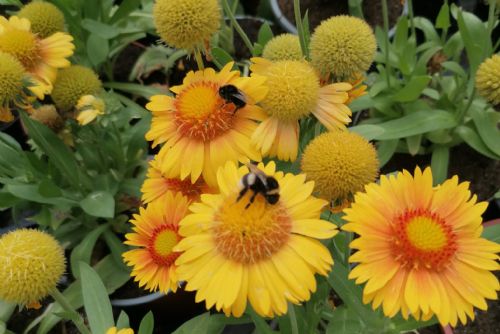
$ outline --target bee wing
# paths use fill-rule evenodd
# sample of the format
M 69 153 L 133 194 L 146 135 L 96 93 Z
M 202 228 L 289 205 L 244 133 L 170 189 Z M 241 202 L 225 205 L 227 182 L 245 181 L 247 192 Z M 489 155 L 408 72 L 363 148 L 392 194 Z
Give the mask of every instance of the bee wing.
M 261 180 L 264 185 L 267 185 L 267 175 L 254 164 L 252 163 L 248 163 L 247 166 L 248 167 L 250 172 L 254 174 Z

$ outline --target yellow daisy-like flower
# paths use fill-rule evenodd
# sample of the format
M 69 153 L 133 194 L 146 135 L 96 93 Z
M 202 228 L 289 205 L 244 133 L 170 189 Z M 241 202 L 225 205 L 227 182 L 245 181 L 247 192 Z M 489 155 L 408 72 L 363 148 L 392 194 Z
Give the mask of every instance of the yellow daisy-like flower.
M 349 97 L 347 92 L 353 88 L 349 83 L 337 83 L 320 86 L 320 81 L 317 74 L 311 66 L 305 61 L 279 61 L 274 63 L 262 58 L 252 58 L 253 63 L 251 69 L 254 73 L 267 77 L 267 85 L 271 88 L 266 97 L 262 100 L 261 105 L 268 116 L 259 126 L 252 136 L 252 143 L 260 150 L 263 155 L 276 156 L 281 160 L 289 160 L 293 161 L 297 158 L 299 139 L 299 120 L 312 114 L 329 130 L 340 129 L 344 130 L 350 121 L 351 110 L 345 105 Z
M 90 123 L 96 119 L 98 115 L 104 115 L 105 105 L 103 100 L 92 95 L 83 95 L 79 100 L 76 106 L 78 112 L 77 119 L 78 123 L 83 126 Z
M 151 291 L 160 291 L 166 294 L 169 290 L 176 291 L 178 284 L 175 261 L 178 257 L 179 253 L 173 251 L 174 246 L 182 239 L 178 232 L 178 223 L 187 213 L 189 201 L 186 197 L 179 193 L 174 194 L 169 192 L 163 202 L 157 201 L 151 203 L 145 208 L 140 208 L 139 214 L 134 215 L 134 219 L 130 221 L 134 225 L 132 233 L 125 234 L 126 239 L 125 244 L 140 247 L 123 253 L 123 257 L 128 266 L 133 266 L 131 276 L 135 276 L 135 281 L 138 281 L 140 287 L 145 286 L 145 288 Z
M 20 17 L 28 19 L 31 23 L 31 30 L 43 38 L 47 37 L 57 32 L 63 32 L 65 23 L 64 14 L 54 5 L 48 2 L 42 1 L 34 1 L 22 7 L 20 11 L 16 14 Z
M 106 332 L 106 334 L 134 334 L 134 332 L 131 328 L 121 329 L 119 330 L 115 327 L 110 327 Z
M 456 326 L 458 319 L 465 325 L 468 317 L 474 319 L 474 307 L 487 310 L 485 299 L 497 299 L 497 292 L 500 288 L 498 280 L 491 272 L 500 268 L 497 262 L 500 245 L 480 237 L 483 229 L 481 215 L 487 207 L 487 202 L 476 203 L 477 197 L 470 194 L 468 181 L 459 184 L 456 176 L 446 181 L 441 186 L 434 187 L 430 167 L 422 172 L 417 166 L 414 177 L 407 171 L 386 177 L 382 176 L 379 184 L 373 183 L 365 187 L 365 193 L 358 193 L 351 208 L 344 210 L 347 224 L 343 226 L 344 230 L 354 232 L 360 236 L 351 243 L 351 247 L 359 250 L 350 257 L 350 262 L 358 263 L 349 276 L 359 284 L 366 283 L 363 293 L 365 303 L 372 302 L 374 309 L 382 305 L 385 316 L 392 317 L 400 311 L 405 319 L 410 315 L 417 319 L 428 319 L 436 314 L 440 324 Z
M 156 156 L 155 159 L 149 162 L 149 166 L 146 179 L 143 184 L 141 189 L 142 195 L 142 201 L 145 203 L 149 203 L 155 201 L 165 202 L 168 192 L 180 193 L 189 199 L 190 202 L 198 201 L 202 193 L 207 193 L 211 191 L 201 177 L 193 184 L 189 179 L 181 180 L 178 178 L 167 178 L 162 175 L 160 168 L 160 163 Z
M 263 85 L 265 78 L 257 76 L 240 77 L 240 71 L 230 71 L 234 63 L 228 63 L 218 74 L 211 68 L 200 71 L 190 72 L 186 75 L 182 85 L 170 88 L 176 97 L 157 95 L 152 97 L 146 108 L 154 113 L 150 130 L 146 135 L 146 139 L 153 142 L 153 147 L 165 142 L 158 155 L 162 162 L 160 167 L 163 175 L 169 178 L 179 178 L 183 180 L 190 175 L 191 182 L 195 183 L 202 174 L 208 185 L 213 186 L 217 185 L 216 176 L 216 170 L 228 160 L 246 162 L 249 158 L 255 161 L 261 161 L 261 154 L 250 144 L 250 138 L 257 127 L 257 121 L 265 119 L 265 113 L 255 104 L 264 98 L 269 88 Z M 226 85 L 234 85 L 245 95 L 247 102 L 243 108 L 238 108 L 232 103 L 227 101 L 220 96 L 219 88 Z
M 500 104 L 500 55 L 496 54 L 491 57 L 492 58 L 487 58 L 479 67 L 476 74 L 476 86 L 480 95 L 493 104 Z
M 39 98 L 43 99 L 44 95 L 50 93 L 52 89 L 52 85 L 56 78 L 58 68 L 68 67 L 71 63 L 66 59 L 73 54 L 74 46 L 72 43 L 73 37 L 67 34 L 60 32 L 55 33 L 46 38 L 42 39 L 32 32 L 30 21 L 24 18 L 20 18 L 13 16 L 8 20 L 0 15 L 0 51 L 8 53 L 17 58 L 32 76 L 31 80 L 33 85 L 28 88 Z
M 311 196 L 314 186 L 313 182 L 305 182 L 305 175 L 284 174 L 276 171 L 274 162 L 258 166 L 264 173 L 275 178 L 280 186 L 280 199 L 275 205 L 269 204 L 263 196 L 258 195 L 253 203 L 246 208 L 252 195 L 250 190 L 237 202 L 239 191 L 238 182 L 249 171 L 247 167 L 238 167 L 230 161 L 224 167 L 219 169 L 217 177 L 221 193 L 216 195 L 206 194 L 202 195 L 200 203 L 195 203 L 190 206 L 191 213 L 180 222 L 179 232 L 184 238 L 174 249 L 183 252 L 177 260 L 179 279 L 187 281 L 186 291 L 196 291 L 196 302 L 205 300 L 207 309 L 215 305 L 217 310 L 223 310 L 226 315 L 242 316 L 249 301 L 256 312 L 263 316 L 281 315 L 287 313 L 287 301 L 298 303 L 308 300 L 316 288 L 315 274 L 327 275 L 333 264 L 332 258 L 328 250 L 318 239 L 329 239 L 337 233 L 336 226 L 326 221 L 320 220 L 320 213 L 327 202 Z
M 304 58 L 302 52 L 301 46 L 299 41 L 299 37 L 295 35 L 287 33 L 288 34 L 283 34 L 273 37 L 265 46 L 262 54 L 263 58 L 273 61 L 290 60 L 301 60 Z
M 0 283 L 0 300 L 16 303 L 22 305 L 34 305 L 49 294 L 56 288 L 57 283 L 65 271 L 65 262 L 64 251 L 57 241 L 50 235 L 42 231 L 29 229 L 19 229 L 3 235 L 0 239 Z

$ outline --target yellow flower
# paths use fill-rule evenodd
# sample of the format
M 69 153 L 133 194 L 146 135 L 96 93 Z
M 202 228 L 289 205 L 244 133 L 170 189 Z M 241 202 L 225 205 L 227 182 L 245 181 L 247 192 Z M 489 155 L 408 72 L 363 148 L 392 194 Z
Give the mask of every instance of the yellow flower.
M 88 124 L 92 122 L 99 115 L 104 115 L 105 105 L 103 100 L 92 95 L 83 95 L 78 101 L 76 108 L 78 112 L 77 119 L 78 123 L 83 126 Z
M 303 60 L 303 55 L 298 36 L 291 34 L 282 34 L 273 38 L 265 45 L 262 56 L 266 59 L 273 61 L 288 60 Z
M 342 15 L 332 17 L 324 21 L 319 25 L 311 36 L 310 49 L 312 63 L 322 74 L 333 73 L 335 80 L 351 80 L 358 72 L 365 72 L 370 66 L 374 59 L 376 48 L 376 40 L 372 30 L 368 24 L 360 18 Z
M 11 112 L 9 106 L 17 100 L 23 93 L 23 79 L 25 75 L 25 71 L 21 63 L 13 56 L 7 53 L 0 51 L 0 122 L 11 122 L 14 118 Z
M 57 69 L 69 66 L 70 62 L 66 59 L 73 54 L 74 46 L 72 43 L 73 37 L 65 33 L 57 32 L 46 38 L 42 39 L 30 30 L 31 24 L 27 19 L 13 16 L 8 20 L 0 15 L 0 51 L 8 53 L 17 58 L 32 76 L 31 80 L 33 85 L 28 88 L 39 98 L 43 99 L 44 95 L 50 93 L 57 74 Z
M 115 327 L 110 327 L 106 332 L 106 334 L 134 334 L 134 332 L 131 328 L 121 329 L 119 330 Z
M 140 247 L 123 253 L 123 257 L 128 266 L 133 266 L 131 276 L 135 276 L 135 281 L 138 281 L 140 287 L 145 286 L 145 288 L 151 291 L 160 291 L 166 294 L 169 290 L 176 291 L 178 284 L 175 261 L 180 254 L 172 250 L 182 238 L 178 233 L 178 223 L 186 215 L 189 202 L 188 199 L 179 193 L 174 194 L 169 192 L 166 196 L 164 202 L 157 201 L 150 203 L 145 209 L 140 207 L 140 213 L 135 215 L 131 222 L 134 226 L 133 233 L 126 234 L 126 239 L 125 244 Z
M 206 0 L 202 1 L 196 0 L 157 0 L 153 8 L 153 18 L 157 31 L 160 36 L 167 44 L 176 48 L 182 48 L 190 50 L 209 41 L 212 36 L 220 28 L 221 15 L 221 11 L 217 0 Z
M 490 58 L 486 59 L 479 67 L 476 74 L 476 86 L 480 95 L 490 102 L 495 105 L 500 104 L 500 55 L 496 54 Z
M 165 198 L 169 191 L 176 193 L 179 192 L 183 195 L 188 198 L 189 201 L 198 201 L 202 193 L 210 192 L 209 188 L 201 178 L 197 180 L 193 185 L 189 179 L 181 180 L 178 178 L 167 178 L 162 175 L 160 168 L 160 163 L 156 156 L 155 159 L 150 161 L 146 179 L 143 184 L 141 190 L 142 194 L 142 201 L 145 203 L 149 203 L 155 201 L 165 202 Z
M 358 134 L 346 131 L 334 131 L 322 134 L 311 141 L 305 150 L 301 161 L 302 171 L 306 174 L 308 179 L 315 181 L 315 189 L 319 194 L 319 196 L 330 201 L 338 201 L 349 200 L 355 192 L 362 190 L 365 185 L 374 181 L 377 176 L 379 164 L 376 151 L 372 144 Z
M 253 58 L 251 69 L 254 73 L 267 77 L 266 84 L 271 88 L 260 104 L 268 116 L 259 126 L 252 136 L 252 143 L 260 150 L 263 155 L 276 156 L 281 160 L 289 160 L 293 161 L 297 158 L 299 138 L 299 119 L 313 114 L 328 130 L 345 129 L 350 120 L 351 111 L 345 104 L 348 99 L 348 92 L 353 87 L 347 83 L 335 83 L 321 87 L 319 78 L 314 70 L 307 62 L 299 61 L 279 61 L 274 63 L 262 58 Z
M 487 307 L 485 299 L 497 299 L 497 292 L 500 288 L 498 280 L 490 271 L 499 269 L 498 259 L 499 245 L 480 237 L 483 229 L 481 215 L 487 207 L 487 202 L 476 203 L 477 197 L 470 194 L 468 181 L 459 184 L 456 176 L 434 188 L 430 167 L 423 172 L 417 167 L 413 177 L 407 170 L 388 177 L 382 176 L 379 184 L 367 184 L 364 193 L 358 193 L 351 208 L 344 210 L 347 223 L 343 229 L 360 235 L 350 245 L 358 251 L 350 257 L 350 262 L 358 263 L 348 276 L 359 284 L 365 283 L 363 294 L 365 303 L 372 302 L 374 310 L 382 304 L 384 315 L 392 317 L 401 311 L 404 318 L 412 317 L 425 320 L 435 315 L 442 325 L 450 324 L 454 327 L 459 319 L 464 325 L 469 317 L 474 320 L 474 306 L 486 311 Z
M 31 23 L 31 31 L 37 34 L 42 38 L 45 38 L 57 32 L 63 32 L 65 22 L 63 13 L 54 5 L 48 2 L 40 1 L 34 1 L 22 7 L 22 8 L 17 15 L 21 18 L 28 19 Z
M 260 107 L 254 105 L 263 99 L 267 92 L 267 87 L 263 85 L 265 78 L 261 77 L 240 77 L 240 71 L 230 71 L 234 63 L 229 63 L 218 73 L 210 68 L 201 71 L 189 72 L 184 79 L 183 84 L 170 89 L 177 97 L 158 95 L 152 97 L 146 108 L 154 113 L 150 130 L 146 135 L 146 139 L 153 142 L 153 147 L 159 144 L 165 143 L 158 154 L 162 162 L 160 167 L 164 176 L 168 178 L 179 178 L 183 180 L 189 176 L 193 184 L 202 175 L 209 186 L 216 186 L 216 170 L 227 161 L 248 161 L 248 157 L 255 161 L 261 161 L 261 155 L 250 143 L 250 137 L 257 127 L 256 121 L 264 120 L 265 116 Z M 233 84 L 246 96 L 247 102 L 245 107 L 237 109 L 235 105 L 223 99 L 218 92 L 220 87 Z
M 337 233 L 336 226 L 326 221 L 320 220 L 320 213 L 327 202 L 311 196 L 313 182 L 305 182 L 305 175 L 284 174 L 275 170 L 275 163 L 271 162 L 265 166 L 261 163 L 258 167 L 266 174 L 275 178 L 280 184 L 280 200 L 272 206 L 259 194 L 250 206 L 246 207 L 252 194 L 248 192 L 237 202 L 239 190 L 238 182 L 248 171 L 247 167 L 238 167 L 232 162 L 227 162 L 225 166 L 219 169 L 217 177 L 221 193 L 216 195 L 206 194 L 202 195 L 200 203 L 195 203 L 190 206 L 191 214 L 187 215 L 180 223 L 179 233 L 184 237 L 174 250 L 183 252 L 176 261 L 179 279 L 187 281 L 186 291 L 196 291 L 196 302 L 205 300 L 207 309 L 213 307 L 239 318 L 245 310 L 248 301 L 256 312 L 263 316 L 281 315 L 287 313 L 287 302 L 298 303 L 308 300 L 316 288 L 315 274 L 327 275 L 332 266 L 333 261 L 328 250 L 318 239 L 329 239 Z
M 62 248 L 52 236 L 44 232 L 37 230 L 20 229 L 3 235 L 0 239 L 0 283 L 0 300 L 25 305 L 35 303 L 47 296 L 56 286 L 65 269 L 65 263 L 64 252 Z
M 95 95 L 101 90 L 102 84 L 97 75 L 94 71 L 86 67 L 78 65 L 73 65 L 60 71 L 59 71 L 56 82 L 55 82 L 53 91 L 51 95 L 57 108 L 65 112 L 69 111 L 76 106 L 83 95 Z
M 363 75 L 359 73 L 354 75 L 354 79 L 353 79 L 348 82 L 352 85 L 352 89 L 347 92 L 349 96 L 349 98 L 346 102 L 347 106 L 348 105 L 355 100 L 360 97 L 364 95 L 366 95 L 367 85 L 363 84 L 364 79 L 365 79 L 364 75 Z

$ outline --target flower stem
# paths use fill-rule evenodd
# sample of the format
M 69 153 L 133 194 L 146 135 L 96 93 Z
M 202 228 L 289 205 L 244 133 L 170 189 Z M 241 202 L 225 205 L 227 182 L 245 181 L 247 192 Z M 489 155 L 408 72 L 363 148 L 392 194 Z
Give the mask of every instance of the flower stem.
M 235 17 L 233 12 L 229 6 L 227 0 L 222 0 L 221 2 L 224 10 L 229 18 L 231 22 L 231 23 L 240 36 L 247 47 L 252 54 L 253 56 L 254 50 L 253 45 L 248 37 L 237 21 Z
M 304 56 L 309 59 L 308 49 L 305 38 L 304 28 L 302 22 L 302 18 L 300 10 L 300 0 L 294 0 L 294 6 L 295 22 L 297 29 L 299 37 L 300 44 L 303 56 Z
M 81 334 L 91 334 L 90 330 L 85 326 L 84 321 L 82 317 L 71 305 L 64 295 L 56 288 L 52 290 L 51 295 L 54 299 L 64 310 L 70 314 L 73 322 Z
M 291 333 L 294 334 L 299 334 L 298 325 L 296 315 L 294 308 L 294 305 L 291 303 L 289 303 L 288 308 L 289 311 L 288 312 L 291 324 Z
M 496 1 L 494 0 L 489 0 L 489 8 L 487 25 L 488 33 L 489 38 L 491 39 L 493 30 L 495 25 L 496 17 L 495 18 L 496 6 Z M 494 50 L 493 50 L 489 50 L 487 51 L 494 52 Z M 486 55 L 487 58 L 490 55 Z
M 416 30 L 414 22 L 414 14 L 413 9 L 412 0 L 408 0 L 407 4 L 408 8 L 408 12 L 410 20 L 410 26 L 412 31 L 412 35 L 416 38 Z
M 199 70 L 204 70 L 204 63 L 201 54 L 200 50 L 197 47 L 194 52 L 195 59 Z
M 383 14 L 384 28 L 385 40 L 384 38 L 385 47 L 385 51 L 386 79 L 388 88 L 390 88 L 390 81 L 391 69 L 389 57 L 389 37 L 388 33 L 389 29 L 389 20 L 388 11 L 387 0 L 382 0 L 382 8 Z

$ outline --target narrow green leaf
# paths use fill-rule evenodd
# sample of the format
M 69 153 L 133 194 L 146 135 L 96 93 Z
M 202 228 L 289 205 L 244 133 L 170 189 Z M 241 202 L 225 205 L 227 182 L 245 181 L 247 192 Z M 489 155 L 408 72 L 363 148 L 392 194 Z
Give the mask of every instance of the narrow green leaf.
M 456 74 L 457 74 L 463 78 L 465 78 L 467 77 L 467 73 L 465 71 L 462 66 L 460 66 L 457 62 L 453 61 L 446 61 L 441 64 L 442 67 L 455 73 Z
M 9 320 L 11 316 L 14 312 L 17 305 L 16 303 L 11 303 L 0 300 L 0 321 L 4 321 L 5 322 Z
M 100 235 L 110 226 L 108 224 L 104 224 L 89 232 L 77 246 L 72 250 L 70 258 L 70 264 L 72 273 L 75 278 L 79 278 L 80 276 L 79 265 L 80 261 L 90 265 L 91 256 L 95 245 Z
M 62 196 L 62 192 L 60 188 L 50 179 L 49 180 L 48 178 L 41 181 L 38 186 L 38 190 L 40 194 L 41 195 L 45 197 L 52 197 L 50 198 L 56 197 L 60 197 Z
M 154 318 L 153 314 L 150 310 L 143 318 L 141 322 L 139 327 L 138 334 L 151 334 L 153 333 L 154 325 Z
M 379 137 L 385 132 L 384 128 L 380 127 L 376 125 L 368 124 L 364 124 L 360 125 L 357 125 L 349 128 L 350 131 L 358 134 L 362 136 L 367 140 L 369 141 Z
M 446 180 L 448 176 L 449 154 L 450 154 L 448 146 L 438 145 L 433 148 L 431 162 L 431 166 L 433 177 L 434 185 L 440 184 Z
M 441 8 L 436 19 L 436 25 L 435 23 L 436 28 L 445 29 L 449 28 L 450 26 L 450 17 L 449 6 L 447 2 L 445 2 Z
M 396 30 L 394 38 L 394 45 L 398 50 L 403 51 L 406 45 L 407 45 L 408 37 L 408 20 L 407 16 L 402 16 L 400 17 L 396 26 Z
M 494 152 L 500 158 L 500 131 L 498 127 L 498 120 L 496 112 L 489 112 L 483 109 L 482 110 L 473 108 L 471 108 L 469 112 L 472 118 L 477 129 L 477 131 L 482 140 L 490 150 Z
M 183 324 L 171 334 L 193 334 L 191 333 L 201 334 L 206 333 L 206 329 L 209 323 L 210 319 L 210 313 L 206 312 L 191 319 Z
M 122 254 L 128 250 L 128 249 L 123 243 L 117 236 L 115 233 L 110 230 L 106 230 L 105 232 L 104 230 L 104 238 L 109 249 L 110 249 L 111 253 L 117 264 L 122 266 L 124 270 L 128 270 L 128 268 L 123 261 Z
M 118 318 L 116 324 L 117 329 L 123 329 L 130 328 L 130 323 L 129 318 L 127 314 L 123 309 L 120 313 Z
M 211 54 L 216 63 L 220 68 L 224 67 L 227 63 L 232 62 L 234 61 L 230 55 L 226 51 L 221 48 L 217 47 L 213 47 L 211 50 Z
M 22 7 L 23 5 L 23 3 L 21 1 L 17 0 L 0 0 L 0 5 L 10 5 L 18 7 Z
M 487 227 L 483 229 L 482 237 L 491 241 L 498 243 L 500 243 L 500 224 L 494 224 L 496 225 L 487 226 Z
M 111 304 L 109 300 L 107 291 L 101 279 L 94 269 L 84 262 L 80 262 L 79 265 L 81 277 L 82 290 L 81 291 L 83 298 L 85 311 L 89 322 L 90 327 L 93 333 L 105 333 L 109 328 L 114 326 L 114 321 Z
M 99 21 L 87 18 L 84 18 L 80 23 L 83 28 L 92 33 L 106 40 L 114 38 L 120 34 L 120 29 L 110 25 L 103 23 Z
M 132 83 L 110 82 L 106 82 L 102 85 L 107 88 L 110 88 L 129 93 L 141 96 L 147 99 L 149 99 L 151 96 L 160 94 L 171 95 L 165 89 L 157 87 L 143 85 Z
M 105 62 L 109 54 L 109 41 L 101 36 L 94 33 L 91 33 L 88 37 L 86 45 L 87 53 L 89 59 L 94 67 L 98 67 L 100 65 Z
M 394 94 L 393 99 L 398 102 L 409 102 L 415 100 L 420 96 L 422 92 L 427 86 L 431 79 L 431 77 L 427 75 L 417 76 L 412 77 L 408 83 L 401 89 Z
M 264 47 L 267 43 L 267 42 L 273 38 L 273 36 L 274 36 L 270 26 L 269 23 L 266 22 L 261 25 L 261 26 L 258 33 L 258 37 L 257 41 L 260 45 Z
M 86 196 L 80 203 L 81 208 L 88 214 L 97 217 L 109 218 L 113 218 L 115 213 L 115 201 L 113 196 L 109 192 L 103 191 L 95 191 Z
M 380 168 L 382 167 L 391 159 L 395 152 L 399 141 L 399 139 L 391 139 L 393 140 L 388 140 L 380 141 L 377 146 L 377 152 L 379 163 Z
M 248 312 L 256 328 L 258 334 L 274 334 L 279 333 L 274 331 L 273 331 L 268 324 L 265 319 L 256 313 L 251 306 L 247 306 L 247 311 L 245 312 Z
M 120 4 L 118 8 L 111 18 L 109 23 L 114 23 L 126 17 L 135 10 L 138 9 L 141 3 L 141 0 L 125 0 L 120 3 Z
M 463 125 L 456 128 L 455 131 L 467 144 L 478 152 L 490 158 L 497 160 L 500 158 L 487 147 L 475 130 L 467 126 Z
M 484 24 L 478 17 L 471 13 L 459 9 L 457 13 L 457 21 L 460 33 L 462 37 L 469 61 L 470 69 L 471 73 L 475 73 L 477 68 L 484 58 L 486 54 L 490 54 L 492 49 L 490 37 Z
M 421 148 L 422 134 L 418 134 L 418 135 L 411 136 L 406 138 L 406 141 L 409 153 L 414 156 L 415 155 L 419 152 L 420 148 Z
M 356 334 L 366 332 L 366 328 L 361 319 L 359 315 L 352 310 L 342 305 L 333 310 L 331 318 L 326 331 L 326 334 Z

